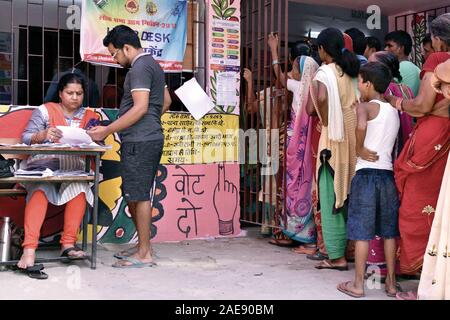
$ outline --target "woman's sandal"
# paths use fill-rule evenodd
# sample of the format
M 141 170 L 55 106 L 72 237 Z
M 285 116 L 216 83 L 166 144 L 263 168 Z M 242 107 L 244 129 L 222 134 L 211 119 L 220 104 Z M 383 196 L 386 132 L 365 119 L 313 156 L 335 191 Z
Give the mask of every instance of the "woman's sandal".
M 72 246 L 74 247 L 70 247 L 62 251 L 61 255 L 59 256 L 68 258 L 70 260 L 82 260 L 86 259 L 86 254 L 82 249 L 77 246 Z M 71 255 L 68 254 L 72 251 L 79 252 L 83 252 L 83 256 Z
M 292 249 L 293 252 L 299 254 L 307 254 L 314 255 L 317 251 L 317 247 L 310 247 L 302 245 L 301 245 L 297 247 Z
M 42 280 L 48 279 L 48 274 L 47 274 L 41 270 L 45 269 L 43 264 L 35 264 L 35 265 L 28 267 L 25 269 L 14 266 L 13 270 L 20 272 L 27 275 L 31 278 L 35 279 Z

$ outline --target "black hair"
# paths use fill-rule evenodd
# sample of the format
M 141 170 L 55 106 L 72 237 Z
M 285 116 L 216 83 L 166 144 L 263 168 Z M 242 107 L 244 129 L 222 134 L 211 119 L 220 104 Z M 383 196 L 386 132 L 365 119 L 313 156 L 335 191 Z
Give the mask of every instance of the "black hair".
M 430 45 L 432 44 L 431 33 L 427 33 L 423 39 L 422 41 L 422 45 L 425 46 L 426 44 L 430 44 Z
M 317 39 L 317 43 L 318 47 L 322 47 L 332 58 L 335 63 L 342 69 L 344 73 L 353 78 L 358 76 L 360 66 L 360 62 L 354 53 L 346 49 L 344 51 L 344 38 L 342 32 L 335 28 L 327 28 L 322 31 L 319 35 Z
M 446 13 L 441 15 L 436 18 L 431 22 L 430 27 L 431 34 L 435 37 L 439 37 L 443 42 L 447 44 L 447 46 L 450 46 L 450 13 Z
M 311 56 L 311 50 L 312 52 L 310 45 L 305 41 L 296 41 L 291 49 L 291 52 L 290 55 L 293 62 L 297 57 L 304 56 Z
M 385 37 L 385 42 L 392 41 L 396 43 L 398 45 L 403 47 L 404 49 L 404 54 L 408 57 L 412 50 L 412 45 L 413 45 L 411 36 L 405 31 L 401 30 L 397 30 L 399 31 L 395 31 L 388 33 Z
M 371 36 L 370 36 L 366 38 L 367 43 L 367 47 L 372 48 L 374 48 L 377 52 L 380 51 L 381 51 L 381 43 L 379 39 L 375 37 Z
M 68 73 L 64 75 L 60 78 L 60 79 L 57 86 L 57 92 L 59 92 L 63 91 L 65 87 L 69 84 L 76 83 L 74 84 L 79 84 L 82 86 L 83 92 L 86 92 L 86 87 L 84 79 L 79 75 L 75 73 Z
M 396 55 L 390 52 L 382 51 L 379 52 L 375 53 L 375 57 L 377 61 L 383 63 L 387 66 L 388 66 L 390 70 L 393 77 L 394 78 L 396 78 L 400 83 L 403 79 L 400 73 L 400 63 Z
M 370 62 L 361 67 L 359 72 L 364 82 L 370 81 L 374 85 L 374 89 L 380 94 L 384 94 L 389 86 L 392 80 L 392 76 L 391 72 L 388 67 L 388 66 L 383 63 L 379 62 Z
M 103 40 L 103 44 L 106 48 L 111 43 L 115 48 L 120 49 L 124 48 L 125 43 L 137 49 L 142 48 L 138 35 L 130 27 L 123 25 L 118 25 L 109 31 Z
M 365 51 L 367 45 L 367 41 L 364 33 L 358 29 L 356 28 L 350 28 L 345 31 L 345 33 L 349 35 L 352 39 L 353 43 L 353 49 L 355 53 L 359 55 L 363 55 Z

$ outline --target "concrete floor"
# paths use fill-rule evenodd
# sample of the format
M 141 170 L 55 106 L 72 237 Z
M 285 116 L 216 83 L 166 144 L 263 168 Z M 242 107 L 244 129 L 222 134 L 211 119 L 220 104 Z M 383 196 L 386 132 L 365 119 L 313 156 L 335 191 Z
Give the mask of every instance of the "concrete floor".
M 0 299 L 175 299 L 180 300 L 195 299 L 226 299 L 232 300 L 241 299 L 276 300 L 281 299 L 292 300 L 353 299 L 336 290 L 336 285 L 340 282 L 352 279 L 354 268 L 350 263 L 350 271 L 318 270 L 313 267 L 316 262 L 308 260 L 305 256 L 292 253 L 289 248 L 276 247 L 267 243 L 267 239 L 260 236 L 257 228 L 247 228 L 241 237 L 154 244 L 157 266 L 152 268 L 132 269 L 127 270 L 112 268 L 111 264 L 116 260 L 111 256 L 120 246 L 99 247 L 97 270 L 90 270 L 88 262 L 82 261 L 69 265 L 54 263 L 45 265 L 45 271 L 50 277 L 46 280 L 34 280 L 21 273 L 9 271 L 0 273 Z M 374 300 L 391 299 L 386 296 L 381 284 L 378 289 L 366 289 L 366 299 Z M 403 289 L 410 290 L 418 286 L 418 281 L 409 280 L 400 282 Z M 51 251 L 50 255 L 55 255 L 58 251 Z M 40 256 L 50 254 L 42 251 Z

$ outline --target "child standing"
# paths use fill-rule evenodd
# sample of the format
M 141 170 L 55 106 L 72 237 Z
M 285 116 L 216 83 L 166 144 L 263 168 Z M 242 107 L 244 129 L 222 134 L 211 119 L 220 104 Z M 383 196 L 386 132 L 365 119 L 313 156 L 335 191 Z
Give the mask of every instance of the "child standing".
M 385 256 L 387 265 L 387 275 L 385 285 L 386 294 L 391 297 L 395 297 L 396 293 L 395 264 L 396 250 L 396 239 L 399 235 L 398 224 L 398 213 L 399 203 L 394 179 L 392 157 L 392 152 L 399 129 L 400 124 L 397 110 L 387 103 L 383 96 L 392 80 L 392 74 L 387 66 L 378 62 L 371 62 L 362 67 L 359 76 L 358 87 L 361 94 L 362 103 L 357 106 L 356 151 L 358 156 L 355 175 L 352 181 L 350 194 L 347 227 L 348 239 L 355 240 L 355 281 L 342 282 L 336 289 L 353 297 L 364 297 L 364 279 L 365 267 L 368 255 L 369 242 L 376 234 L 384 239 Z

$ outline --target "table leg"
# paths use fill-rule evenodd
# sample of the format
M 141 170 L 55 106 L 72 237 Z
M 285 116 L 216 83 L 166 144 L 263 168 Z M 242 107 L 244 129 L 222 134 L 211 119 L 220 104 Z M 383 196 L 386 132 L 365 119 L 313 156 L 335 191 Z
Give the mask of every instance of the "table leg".
M 92 222 L 93 222 L 92 237 L 92 248 L 91 265 L 91 269 L 96 269 L 97 246 L 97 230 L 98 208 L 99 186 L 99 178 L 100 158 L 100 154 L 95 155 L 95 172 L 94 195 L 94 204 Z
M 87 207 L 85 214 L 83 218 L 82 225 L 82 249 L 85 253 L 87 249 L 87 238 L 88 218 L 89 210 Z M 87 156 L 86 159 L 86 169 L 85 167 L 86 172 L 90 172 L 90 165 L 91 161 L 89 156 Z

